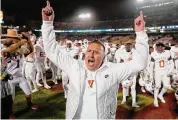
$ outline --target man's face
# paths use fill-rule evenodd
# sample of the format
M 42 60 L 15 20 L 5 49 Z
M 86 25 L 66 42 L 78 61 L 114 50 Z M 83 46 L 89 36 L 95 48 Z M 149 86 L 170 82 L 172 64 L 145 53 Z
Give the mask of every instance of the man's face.
M 149 40 L 148 43 L 149 45 L 153 45 L 153 41 Z
M 154 48 L 150 48 L 149 51 L 150 55 L 154 50 Z
M 78 43 L 79 47 L 81 47 L 81 43 Z
M 65 45 L 65 41 L 64 40 L 60 40 L 60 44 L 61 46 Z
M 87 43 L 89 42 L 84 42 L 85 45 L 89 44 Z
M 166 43 L 165 46 L 169 46 L 169 43 Z
M 162 46 L 157 46 L 157 48 L 156 48 L 159 53 L 162 53 L 164 49 L 164 47 Z
M 76 43 L 75 45 L 76 47 L 80 47 L 80 43 Z
M 132 49 L 131 44 L 129 44 L 125 46 L 125 48 L 127 52 L 131 52 L 131 47 Z
M 86 52 L 85 55 L 85 62 L 87 69 L 92 70 L 90 71 L 94 71 L 96 70 L 100 67 L 103 62 L 105 54 L 104 56 L 104 48 L 99 44 L 95 43 L 91 43 L 88 47 Z
M 72 46 L 72 44 L 71 43 L 67 43 L 67 48 L 71 48 Z

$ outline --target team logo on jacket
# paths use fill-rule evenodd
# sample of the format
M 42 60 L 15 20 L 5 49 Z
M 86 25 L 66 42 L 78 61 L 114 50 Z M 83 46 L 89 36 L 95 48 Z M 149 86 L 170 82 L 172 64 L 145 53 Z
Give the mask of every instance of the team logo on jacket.
M 91 89 L 93 86 L 94 80 L 88 80 L 88 83 Z
M 105 75 L 105 78 L 108 78 L 109 75 Z

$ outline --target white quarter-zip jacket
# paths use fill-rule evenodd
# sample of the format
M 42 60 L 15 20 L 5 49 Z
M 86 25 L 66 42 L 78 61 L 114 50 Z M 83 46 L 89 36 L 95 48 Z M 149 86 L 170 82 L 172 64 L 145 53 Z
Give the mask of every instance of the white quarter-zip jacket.
M 132 75 L 142 70 L 147 66 L 148 54 L 148 37 L 146 33 L 144 32 L 137 32 L 136 35 L 137 35 L 136 40 L 135 50 L 132 61 L 125 63 L 112 63 L 105 61 L 102 66 L 102 68 L 97 71 L 94 78 L 95 78 L 96 90 L 96 104 L 97 118 L 100 119 L 114 119 L 115 117 L 117 105 L 117 99 L 118 87 L 121 81 L 127 79 Z M 47 56 L 54 64 L 60 68 L 68 75 L 69 79 L 69 85 L 67 101 L 66 106 L 66 119 L 73 119 L 76 113 L 80 103 L 84 96 L 85 85 L 87 72 L 86 68 L 84 64 L 77 60 L 73 59 L 64 53 L 60 52 L 60 50 L 56 41 L 56 39 L 54 29 L 52 22 L 46 21 L 44 21 L 42 27 L 42 34 L 44 46 L 45 51 Z

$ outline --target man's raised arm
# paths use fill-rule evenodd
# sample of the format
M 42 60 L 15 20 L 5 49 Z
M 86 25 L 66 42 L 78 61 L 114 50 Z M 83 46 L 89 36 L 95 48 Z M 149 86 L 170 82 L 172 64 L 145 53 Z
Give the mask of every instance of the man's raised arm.
M 54 12 L 52 8 L 50 5 L 49 1 L 47 1 L 47 5 L 46 7 L 42 9 L 42 18 L 43 22 L 42 29 L 42 36 L 44 47 L 45 52 L 47 57 L 58 67 L 63 70 L 66 74 L 68 74 L 70 69 L 72 66 L 72 65 L 77 61 L 69 57 L 61 52 L 60 53 L 60 48 L 58 47 L 58 43 L 57 43 L 55 34 L 53 25 L 54 17 Z
M 136 18 L 134 23 L 135 23 L 136 40 L 135 49 L 134 54 L 133 52 L 133 57 L 131 61 L 127 63 L 123 63 L 121 68 L 123 69 L 117 71 L 121 74 L 117 74 L 119 79 L 121 80 L 125 80 L 126 79 L 132 75 L 133 75 L 139 72 L 145 68 L 146 68 L 148 59 L 149 48 L 148 43 L 148 37 L 145 31 L 145 23 L 143 19 L 143 14 L 141 10 L 140 15 L 140 16 Z

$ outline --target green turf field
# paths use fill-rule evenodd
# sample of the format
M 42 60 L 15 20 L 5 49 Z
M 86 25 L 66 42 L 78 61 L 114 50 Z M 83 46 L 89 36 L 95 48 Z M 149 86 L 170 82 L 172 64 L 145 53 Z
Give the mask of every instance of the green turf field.
M 62 90 L 56 91 L 49 90 L 41 88 L 40 91 L 32 94 L 32 99 L 35 104 L 39 105 L 39 109 L 36 111 L 34 111 L 30 109 L 26 109 L 26 101 L 24 96 L 23 91 L 18 88 L 17 89 L 16 96 L 15 100 L 14 107 L 15 114 L 17 119 L 64 119 L 65 117 L 65 104 L 66 100 L 65 100 L 63 91 Z M 119 105 L 129 110 L 139 111 L 140 110 L 146 106 L 147 106 L 153 103 L 153 99 L 150 95 L 149 97 L 139 94 L 137 96 L 138 105 L 142 106 L 139 108 L 132 108 L 131 105 L 131 97 L 130 95 L 127 99 L 127 103 L 124 105 L 122 105 L 120 104 L 122 99 L 122 94 L 120 91 L 118 94 L 118 105 Z
M 32 99 L 35 104 L 39 105 L 39 109 L 36 111 L 34 111 L 30 109 L 26 109 L 26 101 L 22 90 L 18 89 L 16 93 L 16 96 L 14 106 L 15 115 L 17 119 L 57 119 L 61 118 L 61 119 L 65 118 L 65 103 L 66 101 L 64 97 L 63 91 L 53 91 L 45 89 L 42 89 L 38 92 L 32 94 Z

